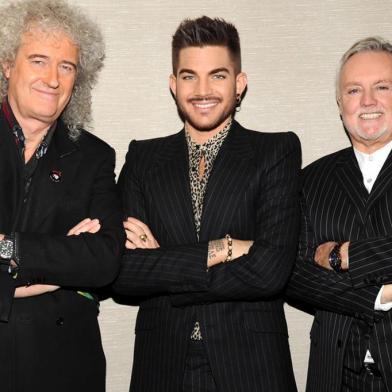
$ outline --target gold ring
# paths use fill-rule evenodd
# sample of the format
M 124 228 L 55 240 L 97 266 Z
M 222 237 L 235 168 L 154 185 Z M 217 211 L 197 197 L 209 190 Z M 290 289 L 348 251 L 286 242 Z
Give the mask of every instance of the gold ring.
M 147 236 L 146 234 L 143 234 L 138 237 L 144 242 L 146 242 L 148 237 Z

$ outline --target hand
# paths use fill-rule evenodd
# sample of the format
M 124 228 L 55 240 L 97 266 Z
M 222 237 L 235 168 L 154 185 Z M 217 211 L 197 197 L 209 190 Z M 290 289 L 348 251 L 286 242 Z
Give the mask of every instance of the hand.
M 36 284 L 35 285 L 20 287 L 16 288 L 14 296 L 14 298 L 23 298 L 35 296 L 50 292 L 56 291 L 56 290 L 60 287 L 56 285 Z
M 329 255 L 332 250 L 338 243 L 333 241 L 329 241 L 319 245 L 316 250 L 314 257 L 315 262 L 322 267 L 327 269 L 332 270 L 329 261 Z M 340 254 L 342 262 L 340 267 L 344 270 L 348 270 L 348 254 L 349 242 L 344 242 L 340 248 Z
M 208 253 L 207 266 L 208 268 L 223 262 L 226 260 L 228 253 L 228 241 L 225 237 L 221 239 L 215 240 L 210 241 L 208 247 Z M 232 252 L 231 261 L 232 261 L 248 253 L 248 252 L 254 241 L 248 240 L 244 240 L 232 239 Z
M 141 221 L 137 219 L 132 217 L 128 217 L 126 221 L 123 222 L 127 239 L 125 245 L 127 249 L 135 249 L 139 248 L 146 249 L 152 249 L 159 248 L 159 244 L 153 235 L 151 231 L 148 226 Z
M 380 302 L 383 304 L 390 302 L 392 302 L 392 284 L 388 284 L 383 286 L 383 289 Z
M 0 240 L 3 240 L 5 236 L 4 234 L 0 234 Z
M 233 260 L 244 255 L 248 253 L 250 249 L 254 242 L 255 241 L 247 240 L 243 240 L 233 239 L 233 243 L 232 248 L 233 248 L 232 259 Z
M 67 236 L 76 235 L 78 235 L 85 232 L 92 233 L 92 234 L 96 233 L 100 230 L 101 226 L 99 221 L 100 220 L 96 219 L 85 218 L 80 222 L 68 231 Z
M 60 288 L 61 287 L 57 285 L 37 284 L 28 286 L 16 288 L 14 298 L 23 298 L 40 295 L 45 293 L 52 292 Z M 98 219 L 94 219 L 86 218 L 80 222 L 68 231 L 67 236 L 78 235 L 84 232 L 95 233 L 99 231 L 101 227 Z

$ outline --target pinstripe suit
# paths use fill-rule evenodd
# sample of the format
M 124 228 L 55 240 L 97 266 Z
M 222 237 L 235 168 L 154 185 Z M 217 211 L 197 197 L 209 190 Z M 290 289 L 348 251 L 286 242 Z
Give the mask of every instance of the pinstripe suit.
M 216 158 L 205 195 L 199 243 L 196 238 L 189 185 L 188 154 L 184 131 L 168 137 L 131 143 L 125 164 L 119 182 L 127 215 L 136 217 L 148 224 L 160 244 L 161 248 L 150 250 L 128 250 L 124 257 L 120 274 L 114 286 L 116 292 L 123 295 L 140 297 L 140 308 L 136 325 L 136 337 L 131 391 L 174 392 L 181 390 L 187 348 L 195 319 L 200 322 L 203 339 L 218 391 L 233 392 L 275 391 L 284 392 L 296 391 L 287 339 L 287 329 L 282 305 L 281 292 L 289 277 L 294 259 L 299 221 L 298 206 L 300 151 L 299 139 L 292 133 L 282 134 L 260 133 L 244 129 L 235 120 Z M 221 264 L 206 271 L 208 240 L 224 237 L 227 232 L 234 238 L 255 240 L 248 254 L 230 263 Z
M 392 208 L 392 156 L 388 157 L 369 195 L 363 184 L 363 178 L 352 148 L 348 148 L 318 160 L 306 168 L 303 173 L 302 225 L 297 262 L 288 289 L 289 298 L 307 303 L 315 309 L 315 317 L 311 331 L 311 343 L 307 387 L 307 392 L 339 392 L 341 388 L 343 365 L 358 371 L 361 367 L 368 347 L 380 370 L 389 391 L 392 391 L 392 355 L 388 352 L 392 347 L 392 323 L 391 312 L 380 312 L 374 310 L 375 299 L 382 284 L 392 281 L 392 265 L 389 261 L 392 256 Z M 349 272 L 338 273 L 321 268 L 312 261 L 316 246 L 327 241 L 350 241 L 349 254 Z

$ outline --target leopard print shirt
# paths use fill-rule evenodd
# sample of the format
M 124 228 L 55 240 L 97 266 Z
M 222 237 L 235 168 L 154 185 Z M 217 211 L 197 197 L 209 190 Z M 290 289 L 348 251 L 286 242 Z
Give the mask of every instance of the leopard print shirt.
M 199 237 L 204 197 L 209 177 L 211 173 L 215 159 L 227 135 L 232 123 L 231 119 L 228 124 L 220 132 L 203 144 L 198 144 L 193 141 L 192 140 L 188 132 L 186 130 L 186 135 L 189 157 L 189 173 L 191 193 L 194 218 L 195 225 L 198 239 Z M 205 168 L 203 177 L 199 178 L 199 164 L 202 157 L 204 155 Z

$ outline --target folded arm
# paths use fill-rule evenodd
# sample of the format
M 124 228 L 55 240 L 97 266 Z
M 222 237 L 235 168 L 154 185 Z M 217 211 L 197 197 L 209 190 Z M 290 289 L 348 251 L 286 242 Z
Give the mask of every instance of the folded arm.
M 300 147 L 298 139 L 295 135 L 291 134 L 281 139 L 282 143 L 277 148 L 276 153 L 258 175 L 260 182 L 254 213 L 252 217 L 255 221 L 255 238 L 240 239 L 241 233 L 227 231 L 233 238 L 233 252 L 238 249 L 238 257 L 229 262 L 221 263 L 227 256 L 227 248 L 223 248 L 221 256 L 216 257 L 216 263 L 208 263 L 208 248 L 212 241 L 208 242 L 158 247 L 154 249 L 129 249 L 124 256 L 120 274 L 114 285 L 114 290 L 123 295 L 153 295 L 159 293 L 172 294 L 172 304 L 180 306 L 193 303 L 239 299 L 269 298 L 281 292 L 287 282 L 294 260 L 299 222 L 298 202 L 300 159 Z M 145 199 L 138 174 L 134 169 L 138 159 L 135 147 L 131 144 L 126 163 L 121 175 L 119 183 L 124 198 L 124 205 L 130 204 L 128 211 L 134 212 L 133 216 L 147 223 L 145 207 Z M 235 243 L 241 239 L 243 243 Z M 218 239 L 223 241 L 226 245 L 225 239 Z
M 380 289 L 380 285 L 374 285 L 358 290 L 353 287 L 350 277 L 347 271 L 337 272 L 333 271 L 329 264 L 328 257 L 330 252 L 336 243 L 330 241 L 320 245 L 317 241 L 311 222 L 307 215 L 306 202 L 304 198 L 301 201 L 301 214 L 302 218 L 301 231 L 296 262 L 287 290 L 287 295 L 289 299 L 305 304 L 314 308 L 315 310 L 320 309 L 364 319 L 370 323 L 376 318 L 382 317 L 382 314 L 374 309 L 376 299 Z M 342 258 L 346 261 L 345 254 Z
M 40 295 L 46 293 L 55 291 L 61 287 L 57 285 L 39 284 L 33 284 L 35 285 L 17 287 L 15 291 L 14 298 L 22 298 Z M 100 224 L 98 219 L 94 219 L 86 218 L 80 222 L 75 226 L 68 231 L 67 236 L 74 235 L 78 235 L 85 232 L 92 233 L 97 233 L 100 229 Z

